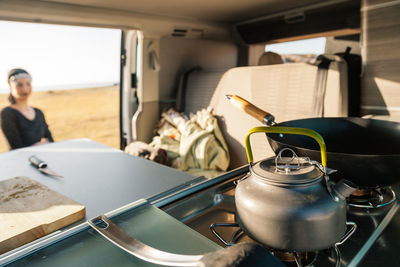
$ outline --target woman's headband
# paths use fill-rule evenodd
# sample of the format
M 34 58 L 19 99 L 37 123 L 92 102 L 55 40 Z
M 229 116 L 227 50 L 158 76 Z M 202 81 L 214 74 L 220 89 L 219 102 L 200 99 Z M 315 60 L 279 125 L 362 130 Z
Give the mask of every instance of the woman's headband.
M 28 78 L 32 79 L 31 75 L 30 74 L 25 72 L 20 72 L 22 73 L 13 74 L 15 75 L 10 76 L 9 81 L 16 81 L 18 79 L 24 78 Z

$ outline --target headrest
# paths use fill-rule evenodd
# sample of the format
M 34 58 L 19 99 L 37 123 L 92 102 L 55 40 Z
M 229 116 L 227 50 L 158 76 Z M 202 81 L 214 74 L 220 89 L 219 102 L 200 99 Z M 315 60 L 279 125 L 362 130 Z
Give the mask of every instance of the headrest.
M 282 64 L 284 63 L 281 56 L 279 54 L 272 52 L 264 52 L 260 58 L 258 62 L 258 65 L 267 65 Z

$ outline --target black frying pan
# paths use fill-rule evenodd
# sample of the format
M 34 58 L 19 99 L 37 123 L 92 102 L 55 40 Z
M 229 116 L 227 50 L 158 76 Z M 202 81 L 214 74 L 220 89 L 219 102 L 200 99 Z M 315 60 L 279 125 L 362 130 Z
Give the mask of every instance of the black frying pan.
M 301 127 L 311 129 L 317 132 L 324 138 L 327 148 L 327 165 L 331 168 L 338 170 L 338 172 L 330 175 L 330 179 L 339 180 L 343 178 L 350 180 L 361 187 L 371 187 L 392 185 L 400 180 L 400 123 L 379 120 L 356 118 L 313 118 L 289 121 L 276 124 L 276 126 Z M 267 134 L 269 143 L 276 154 L 284 147 L 291 147 L 300 157 L 309 157 L 314 160 L 320 160 L 320 154 L 318 145 L 311 138 L 295 135 L 289 135 Z
M 345 178 L 349 180 L 361 187 L 367 187 L 388 186 L 400 181 L 400 123 L 380 120 L 356 118 L 315 118 L 296 120 L 274 124 L 272 115 L 266 112 L 261 120 L 261 110 L 256 107 L 257 111 L 247 112 L 251 107 L 247 101 L 246 106 L 241 109 L 250 114 L 264 123 L 270 125 L 306 128 L 311 129 L 317 132 L 324 138 L 327 149 L 327 163 L 328 167 L 339 171 L 329 176 L 335 181 Z M 275 153 L 277 153 L 283 148 L 288 147 L 293 149 L 300 157 L 309 157 L 314 160 L 320 161 L 320 154 L 318 144 L 312 139 L 304 136 L 276 134 L 267 134 L 268 140 Z M 233 95 L 230 101 L 236 101 L 241 102 L 245 100 Z M 237 102 L 235 106 L 239 106 Z

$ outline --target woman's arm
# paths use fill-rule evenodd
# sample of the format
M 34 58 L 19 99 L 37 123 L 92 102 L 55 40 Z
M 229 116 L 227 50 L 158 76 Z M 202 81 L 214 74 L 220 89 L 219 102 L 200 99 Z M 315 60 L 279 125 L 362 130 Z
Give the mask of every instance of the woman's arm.
M 54 140 L 50 131 L 48 128 L 47 123 L 46 126 L 45 133 L 44 137 L 47 138 L 48 141 L 50 142 L 54 142 Z
M 25 147 L 25 145 L 23 142 L 17 125 L 16 118 L 15 114 L 6 109 L 3 109 L 1 113 L 1 126 L 3 133 L 7 140 L 12 150 L 13 149 Z
M 48 141 L 50 142 L 54 142 L 52 135 L 50 131 L 47 123 L 46 122 L 44 114 L 42 112 L 43 117 L 43 121 L 45 129 L 45 132 L 44 137 L 47 138 Z
M 42 126 L 44 129 L 44 134 L 42 137 L 41 141 L 39 141 L 32 145 L 38 145 L 47 143 L 52 142 L 54 142 L 52 135 L 46 122 L 44 114 L 40 109 L 36 108 L 35 109 L 40 118 L 42 125 Z

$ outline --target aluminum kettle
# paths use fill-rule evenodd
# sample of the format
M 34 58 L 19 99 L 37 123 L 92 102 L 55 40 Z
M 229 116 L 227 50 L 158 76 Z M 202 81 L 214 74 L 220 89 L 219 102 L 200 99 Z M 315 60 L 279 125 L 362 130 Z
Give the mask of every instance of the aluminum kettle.
M 237 211 L 237 221 L 247 235 L 266 246 L 277 249 L 301 252 L 314 251 L 330 248 L 341 242 L 355 231 L 355 224 L 351 223 L 352 229 L 346 233 L 347 226 L 346 221 L 346 199 L 356 188 L 354 184 L 343 179 L 335 185 L 328 180 L 327 169 L 326 147 L 323 138 L 316 132 L 309 129 L 285 127 L 257 127 L 250 130 L 246 138 L 245 143 L 250 172 L 247 176 L 238 183 L 235 194 L 235 203 Z M 254 164 L 250 142 L 250 135 L 258 132 L 267 133 L 296 134 L 309 136 L 317 141 L 320 147 L 322 165 L 306 158 L 299 158 L 294 155 L 290 158 L 283 158 L 280 152 L 276 158 L 272 157 L 261 161 Z

